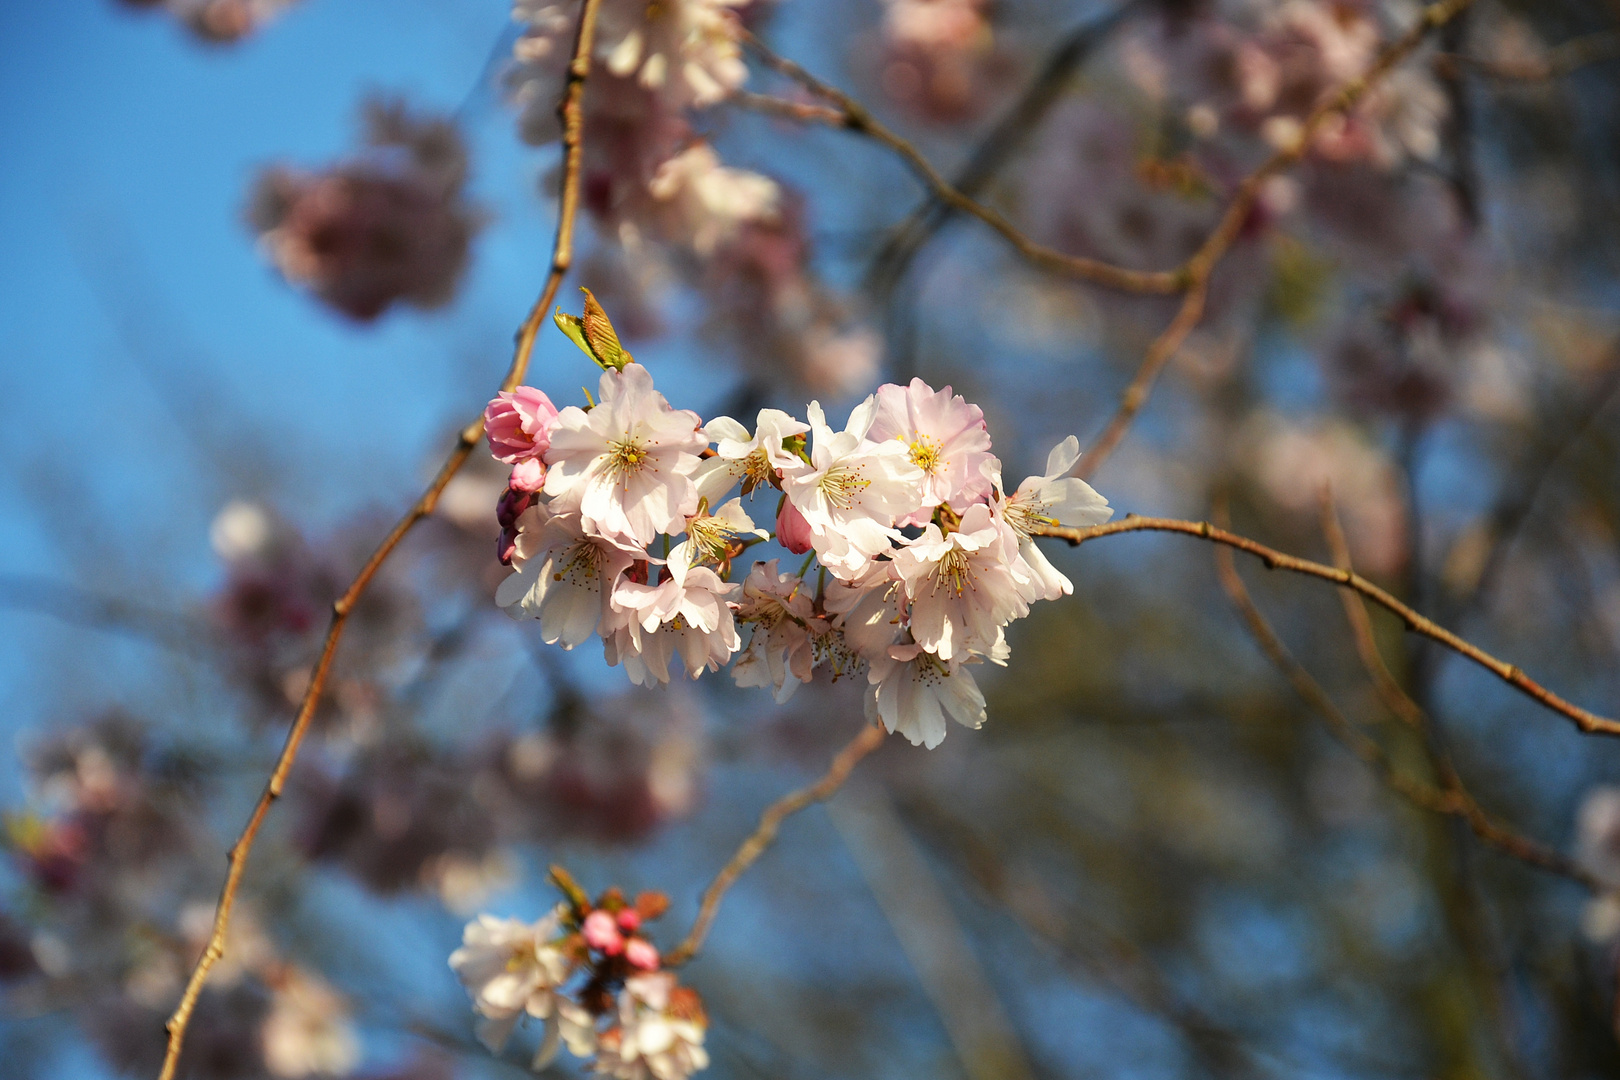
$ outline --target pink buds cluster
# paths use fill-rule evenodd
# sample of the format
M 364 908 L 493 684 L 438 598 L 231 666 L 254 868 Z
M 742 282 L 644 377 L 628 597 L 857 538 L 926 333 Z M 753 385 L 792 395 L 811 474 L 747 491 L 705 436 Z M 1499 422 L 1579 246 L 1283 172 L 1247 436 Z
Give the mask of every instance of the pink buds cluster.
M 594 1058 L 594 1072 L 628 1080 L 681 1080 L 709 1064 L 703 1045 L 707 1022 L 701 1000 L 694 990 L 679 985 L 674 973 L 663 969 L 660 951 L 644 936 L 643 927 L 668 911 L 668 898 L 659 892 L 642 892 L 631 901 L 616 887 L 591 900 L 564 868 L 552 867 L 552 880 L 567 899 L 534 924 L 482 915 L 466 926 L 463 946 L 451 955 L 450 963 L 472 995 L 475 1010 L 481 1014 L 480 1037 L 498 1053 L 524 1014 L 545 1022 L 545 1032 L 533 1067 L 544 1068 L 562 1043 L 577 1057 Z

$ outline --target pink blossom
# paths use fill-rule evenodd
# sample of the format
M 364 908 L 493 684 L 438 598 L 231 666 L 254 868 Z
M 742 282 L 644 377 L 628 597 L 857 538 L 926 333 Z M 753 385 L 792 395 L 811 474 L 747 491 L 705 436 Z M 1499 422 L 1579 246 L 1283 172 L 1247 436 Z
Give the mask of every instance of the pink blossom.
M 641 926 L 641 915 L 633 908 L 625 908 L 618 912 L 616 919 L 618 927 L 626 933 L 634 933 Z
M 784 500 L 777 518 L 776 531 L 778 542 L 794 555 L 803 555 L 812 549 L 812 535 L 810 527 L 803 515 L 790 501 Z
M 655 971 L 660 967 L 661 957 L 656 947 L 641 937 L 633 937 L 628 940 L 625 946 L 625 957 L 631 965 L 644 971 Z
M 982 411 L 947 387 L 937 392 L 917 377 L 906 388 L 891 383 L 878 387 L 876 415 L 866 437 L 876 442 L 897 438 L 907 446 L 911 462 L 923 470 L 924 499 L 920 510 L 910 518 L 910 524 L 925 524 L 934 508 L 946 502 L 959 511 L 989 495 L 992 486 L 983 466 L 991 461 L 991 444 Z
M 585 940 L 590 947 L 610 956 L 619 955 L 625 949 L 625 942 L 611 914 L 604 910 L 597 910 L 590 913 L 583 922 L 582 931 Z
M 514 391 L 502 391 L 487 405 L 484 416 L 485 431 L 492 455 L 498 460 L 510 464 L 542 457 L 550 445 L 550 431 L 558 416 L 558 410 L 544 392 L 530 386 L 519 386 Z

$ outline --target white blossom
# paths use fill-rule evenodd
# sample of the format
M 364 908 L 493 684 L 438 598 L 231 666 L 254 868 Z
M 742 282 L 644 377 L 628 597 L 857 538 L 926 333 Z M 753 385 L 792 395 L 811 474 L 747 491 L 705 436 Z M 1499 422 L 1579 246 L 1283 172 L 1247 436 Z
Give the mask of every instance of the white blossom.
M 909 521 L 920 526 L 928 520 L 928 511 L 946 502 L 959 511 L 991 494 L 991 482 L 986 468 L 992 460 L 991 443 L 981 410 L 947 388 L 936 392 L 919 378 L 913 378 L 907 388 L 888 383 L 876 391 L 877 409 L 868 437 L 874 441 L 897 439 L 907 447 L 909 459 L 923 471 L 923 498 L 920 510 Z
M 1048 457 L 1043 476 L 1026 478 L 1011 497 L 1003 498 L 996 507 L 999 518 L 1016 534 L 1021 567 L 1015 568 L 1024 582 L 1025 600 L 1054 600 L 1073 591 L 1071 581 L 1055 568 L 1034 541 L 1035 529 L 1044 526 L 1082 527 L 1107 522 L 1113 513 L 1105 498 L 1084 481 L 1067 475 L 1079 458 L 1078 440 L 1071 435 L 1053 448 Z
M 677 655 L 690 677 L 695 678 L 706 668 L 717 671 L 741 646 L 730 602 L 741 589 L 737 584 L 724 582 L 714 570 L 694 563 L 695 552 L 689 540 L 676 546 L 663 569 L 663 578 L 656 586 L 623 579 L 614 590 L 610 603 L 625 617 L 604 640 L 608 664 L 624 663 L 628 676 L 639 685 L 668 682 L 669 659 Z
M 544 506 L 534 506 L 525 511 L 518 521 L 518 538 L 513 557 L 514 571 L 496 590 L 496 602 L 514 618 L 535 618 L 541 621 L 542 640 L 571 650 L 600 629 L 614 584 L 632 562 L 632 554 L 605 540 L 585 534 L 578 513 L 551 514 Z
M 562 905 L 533 924 L 483 913 L 464 927 L 463 945 L 452 953 L 448 961 L 472 997 L 475 1010 L 484 1018 L 479 1027 L 479 1038 L 495 1053 L 504 1047 L 522 1013 L 550 1021 L 557 1012 L 558 988 L 571 974 L 572 964 L 554 942 L 561 934 Z
M 573 406 L 563 409 L 556 420 L 545 462 L 549 469 L 544 492 L 570 509 L 577 508 L 585 531 L 623 545 L 644 547 L 697 510 L 698 496 L 691 477 L 707 444 L 695 413 L 671 408 L 663 395 L 655 390 L 649 372 L 632 362 L 619 371 L 604 371 L 600 379 L 601 402 L 588 411 Z
M 670 239 L 688 246 L 701 257 L 711 255 L 719 245 L 733 237 L 741 226 L 750 222 L 775 220 L 781 193 L 776 182 L 763 175 L 722 165 L 713 148 L 701 141 L 662 163 L 648 185 L 648 191 L 661 208 L 661 228 Z
M 733 666 L 733 676 L 738 687 L 771 686 L 777 703 L 789 701 L 801 683 L 810 681 L 815 661 L 811 626 L 824 633 L 829 629 L 815 614 L 811 599 L 800 576 L 778 572 L 778 560 L 755 563 L 744 583 L 737 619 L 752 626 L 750 641 Z
M 900 733 L 913 744 L 933 749 L 945 738 L 947 717 L 976 730 L 986 719 L 985 700 L 971 674 L 960 661 L 944 661 L 913 643 L 891 646 L 886 656 L 871 659 L 865 710 L 869 719 L 880 720 L 888 731 Z
M 844 432 L 833 432 L 818 401 L 808 406 L 812 435 L 809 465 L 802 461 L 783 471 L 782 482 L 786 495 L 807 521 L 818 558 L 832 573 L 849 579 L 858 575 L 875 556 L 886 551 L 901 537 L 894 527 L 896 520 L 916 510 L 922 503 L 922 470 L 911 462 L 906 446 L 894 438 L 880 443 L 865 438 L 875 417 L 876 401 L 871 396 L 853 411 Z
M 722 562 L 732 542 L 745 538 L 769 539 L 767 530 L 757 529 L 738 498 L 734 498 L 712 513 L 701 513 L 688 519 L 685 530 L 693 548 L 695 561 Z
M 272 993 L 270 1010 L 261 1030 L 266 1067 L 275 1076 L 292 1080 L 313 1075 L 342 1076 L 352 1073 L 361 1058 L 359 1040 L 350 1021 L 347 1003 L 331 986 L 315 974 L 296 967 L 285 968 Z
M 904 583 L 910 606 L 910 626 L 915 642 L 945 661 L 964 657 L 970 650 L 984 652 L 994 646 L 999 628 L 1029 612 L 1011 564 L 1017 553 L 1015 538 L 992 518 L 990 508 L 981 503 L 968 509 L 957 529 L 946 535 L 937 524 L 929 523 L 922 534 L 900 549 L 894 557 L 895 572 Z
M 618 1025 L 602 1034 L 594 1071 L 621 1080 L 682 1080 L 709 1065 L 709 1058 L 703 1046 L 706 1030 L 706 1021 L 692 991 L 676 987 L 674 973 L 660 972 L 629 978 L 618 998 Z
M 761 486 L 771 484 L 778 471 L 801 463 L 801 459 L 783 446 L 786 440 L 809 432 L 809 427 L 788 414 L 777 409 L 763 409 L 758 414 L 755 434 L 751 435 L 741 423 L 727 416 L 716 417 L 705 426 L 704 433 L 715 445 L 715 455 L 703 461 L 693 475 L 700 496 L 714 506 L 740 482 L 743 486 L 743 495 L 750 495 Z
M 704 107 L 720 100 L 745 81 L 748 72 L 740 56 L 740 22 L 734 9 L 747 5 L 748 0 L 659 0 L 654 4 L 641 0 L 607 0 L 600 15 L 598 53 L 605 57 L 607 69 L 617 76 L 634 77 L 647 88 L 665 91 L 676 104 Z

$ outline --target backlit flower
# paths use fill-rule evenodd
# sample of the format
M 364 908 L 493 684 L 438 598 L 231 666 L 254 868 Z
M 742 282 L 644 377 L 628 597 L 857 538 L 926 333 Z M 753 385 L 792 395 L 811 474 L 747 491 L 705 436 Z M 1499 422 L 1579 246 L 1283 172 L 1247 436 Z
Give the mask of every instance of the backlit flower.
M 986 652 L 995 644 L 998 628 L 1029 612 L 1010 563 L 1016 552 L 1011 536 L 993 520 L 990 509 L 982 504 L 971 507 L 961 519 L 960 528 L 945 536 L 937 524 L 929 523 L 922 534 L 899 550 L 894 557 L 895 572 L 904 583 L 910 604 L 910 626 L 915 642 L 944 661 L 965 657 L 969 650 Z
M 1043 476 L 1026 478 L 1012 496 L 1001 500 L 996 508 L 999 517 L 1017 537 L 1020 566 L 1016 568 L 1023 582 L 1026 600 L 1053 600 L 1072 593 L 1072 583 L 1053 566 L 1033 538 L 1041 527 L 1058 526 L 1082 527 L 1107 522 L 1113 513 L 1105 498 L 1084 481 L 1067 475 L 1079 458 L 1078 440 L 1071 435 L 1053 448 L 1048 457 Z
M 528 508 L 520 518 L 513 557 L 514 571 L 497 589 L 496 602 L 514 618 L 539 618 L 542 638 L 547 644 L 560 644 L 566 649 L 575 648 L 599 629 L 615 582 L 632 563 L 633 554 L 600 538 L 586 534 L 576 513 L 552 514 L 543 505 Z
M 590 411 L 568 406 L 557 416 L 545 460 L 549 470 L 545 493 L 577 510 L 586 532 L 623 544 L 644 547 L 697 510 L 698 496 L 691 477 L 707 444 L 695 413 L 676 410 L 654 389 L 651 375 L 639 364 L 631 363 L 619 371 L 604 371 L 600 380 L 601 402 Z
M 981 410 L 947 388 L 936 392 L 919 378 L 913 378 L 907 387 L 887 383 L 877 390 L 875 416 L 867 438 L 877 442 L 895 438 L 906 446 L 910 461 L 923 471 L 923 498 L 921 510 L 912 519 L 913 524 L 924 524 L 933 508 L 947 502 L 959 512 L 990 494 L 991 482 L 984 468 L 991 460 L 991 443 Z
M 865 437 L 875 418 L 876 400 L 870 397 L 853 411 L 844 432 L 832 431 L 818 402 L 809 404 L 812 439 L 809 465 L 801 461 L 784 471 L 782 483 L 787 496 L 807 522 L 818 558 L 832 573 L 848 578 L 856 576 L 874 556 L 886 551 L 901 535 L 893 528 L 897 519 L 914 511 L 921 505 L 923 470 L 910 460 L 908 448 L 895 439 L 874 443 Z
M 891 646 L 887 656 L 871 660 L 866 706 L 868 719 L 880 720 L 887 730 L 904 735 L 912 744 L 934 748 L 946 737 L 946 717 L 975 730 L 986 720 L 985 700 L 971 674 L 960 661 L 945 661 L 914 644 Z

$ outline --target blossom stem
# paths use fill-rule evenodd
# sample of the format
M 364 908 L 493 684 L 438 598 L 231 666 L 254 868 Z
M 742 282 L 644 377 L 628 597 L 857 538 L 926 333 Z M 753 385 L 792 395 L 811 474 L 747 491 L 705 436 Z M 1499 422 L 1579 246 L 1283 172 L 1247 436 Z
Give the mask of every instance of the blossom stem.
M 275 799 L 279 798 L 319 703 L 349 616 L 376 574 L 412 527 L 435 510 L 439 497 L 483 436 L 482 414 L 460 431 L 456 444 L 428 488 L 377 547 L 342 595 L 334 602 L 332 616 L 319 656 L 273 771 L 244 828 L 228 853 L 228 870 L 215 913 L 211 935 L 165 1028 L 169 1037 L 158 1080 L 173 1080 L 189 1025 L 208 974 L 223 955 L 233 907 L 250 851 Z M 565 87 L 559 107 L 563 130 L 564 168 L 555 241 L 547 280 L 517 334 L 513 359 L 499 389 L 508 392 L 523 381 L 540 327 L 572 262 L 574 224 L 579 203 L 583 129 L 582 95 L 589 70 L 597 14 L 601 0 L 584 0 Z

